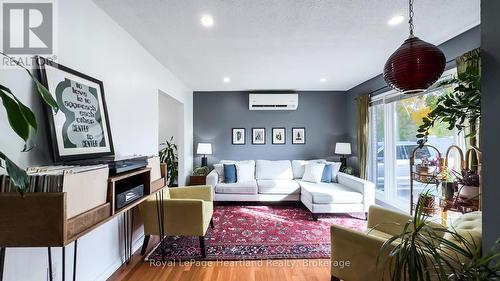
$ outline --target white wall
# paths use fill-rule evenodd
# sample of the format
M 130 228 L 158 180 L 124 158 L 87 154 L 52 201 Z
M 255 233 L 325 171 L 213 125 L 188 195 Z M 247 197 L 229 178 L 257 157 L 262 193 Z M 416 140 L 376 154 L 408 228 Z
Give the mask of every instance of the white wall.
M 192 92 L 170 72 L 158 62 L 134 39 L 90 0 L 59 1 L 55 22 L 58 32 L 57 62 L 94 77 L 103 81 L 116 154 L 121 155 L 141 154 L 146 155 L 157 154 L 158 144 L 158 89 L 168 94 L 184 104 L 184 144 L 182 154 L 186 156 L 182 171 L 190 171 L 192 167 Z M 122 247 L 120 220 L 116 219 L 85 236 L 79 241 L 78 270 L 77 280 L 104 280 L 112 274 L 121 263 Z M 5 275 L 5 280 L 46 280 L 47 260 L 46 249 L 7 249 Z M 9 130 L 4 110 L 0 107 L 0 150 L 23 166 L 42 164 L 50 162 L 44 126 L 39 131 L 37 147 L 28 153 L 21 153 L 22 141 Z M 22 71 L 9 69 L 0 69 L 0 83 L 9 87 L 24 101 L 37 112 L 40 121 L 43 121 L 40 102 L 34 93 L 28 77 Z M 61 274 L 60 249 L 54 249 L 54 265 L 57 272 L 56 278 L 60 280 Z M 71 247 L 68 248 L 68 278 L 70 277 Z M 186 174 L 179 177 L 186 179 Z
M 178 151 L 181 152 L 184 150 L 184 132 L 182 124 L 178 121 L 184 119 L 184 106 L 183 104 L 166 93 L 159 91 L 158 96 L 159 127 L 159 136 L 158 143 L 163 143 L 173 137 L 173 141 L 178 145 Z M 179 169 L 178 171 L 179 175 L 185 175 L 184 158 L 179 152 Z M 179 180 L 184 184 L 185 179 L 179 176 Z

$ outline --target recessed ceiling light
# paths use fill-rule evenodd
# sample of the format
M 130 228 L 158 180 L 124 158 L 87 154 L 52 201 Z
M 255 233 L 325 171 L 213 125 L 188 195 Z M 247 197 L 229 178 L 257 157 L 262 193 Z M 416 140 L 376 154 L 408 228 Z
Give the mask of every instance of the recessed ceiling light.
M 229 83 L 231 80 L 231 78 L 229 77 L 224 77 L 223 80 L 224 83 Z
M 388 21 L 388 25 L 393 26 L 394 26 L 398 25 L 404 21 L 405 17 L 401 15 L 397 15 L 393 17 Z
M 210 27 L 214 25 L 214 20 L 212 16 L 210 15 L 203 15 L 200 20 L 201 24 L 206 27 Z
M 322 83 L 324 83 L 328 80 L 325 78 L 321 78 L 320 81 Z

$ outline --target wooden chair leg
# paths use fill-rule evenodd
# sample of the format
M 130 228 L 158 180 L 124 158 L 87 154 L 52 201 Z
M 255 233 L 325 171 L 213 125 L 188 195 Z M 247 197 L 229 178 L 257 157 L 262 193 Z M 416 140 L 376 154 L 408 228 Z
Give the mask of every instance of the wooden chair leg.
M 214 228 L 214 225 L 213 218 L 211 218 L 210 223 L 210 227 L 213 228 Z
M 331 281 L 340 281 L 340 279 L 334 276 L 331 276 Z
M 141 255 L 144 255 L 146 252 L 150 237 L 150 235 L 145 235 L 144 238 L 142 247 L 141 251 Z
M 202 258 L 206 258 L 206 254 L 205 243 L 204 236 L 199 236 L 200 247 L 201 253 Z

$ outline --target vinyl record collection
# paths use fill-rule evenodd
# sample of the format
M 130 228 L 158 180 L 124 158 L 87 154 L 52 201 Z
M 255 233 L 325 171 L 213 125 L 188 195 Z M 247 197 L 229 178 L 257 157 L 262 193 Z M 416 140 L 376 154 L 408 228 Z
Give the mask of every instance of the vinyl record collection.
M 48 166 L 28 168 L 27 172 L 28 174 L 28 188 L 25 192 L 63 192 L 64 175 L 69 174 L 74 174 L 99 169 L 107 167 L 107 165 L 95 165 L 91 166 Z M 16 187 L 10 179 L 9 175 L 2 174 L 0 177 L 0 192 L 16 192 Z

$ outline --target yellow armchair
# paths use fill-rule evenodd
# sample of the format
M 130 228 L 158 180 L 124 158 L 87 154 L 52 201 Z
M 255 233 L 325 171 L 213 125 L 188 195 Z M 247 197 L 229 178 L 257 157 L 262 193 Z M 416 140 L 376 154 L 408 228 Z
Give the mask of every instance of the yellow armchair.
M 188 187 L 167 188 L 163 192 L 163 225 L 164 235 L 173 236 L 199 236 L 202 256 L 206 257 L 205 250 L 204 237 L 209 226 L 214 227 L 212 218 L 213 212 L 212 186 L 190 186 Z M 158 210 L 160 210 L 156 195 L 153 195 L 144 202 L 139 205 L 140 213 L 144 223 L 144 229 L 145 235 L 141 253 L 144 255 L 151 235 L 160 235 L 160 227 Z
M 335 225 L 331 226 L 331 280 L 361 281 L 368 280 L 390 280 L 390 270 L 389 272 L 390 261 L 388 255 L 381 255 L 379 262 L 379 266 L 377 268 L 377 258 L 384 242 L 390 238 L 401 233 L 405 224 L 412 218 L 408 215 L 382 208 L 372 204 L 369 210 L 368 219 L 368 228 L 366 232 L 360 232 L 339 226 Z M 451 224 L 460 234 L 465 232 L 471 236 L 477 245 L 481 245 L 481 212 L 477 212 L 464 215 Z M 437 223 L 429 222 L 436 227 L 444 227 Z M 445 236 L 447 240 L 453 237 Z M 449 234 L 442 233 L 444 236 Z

